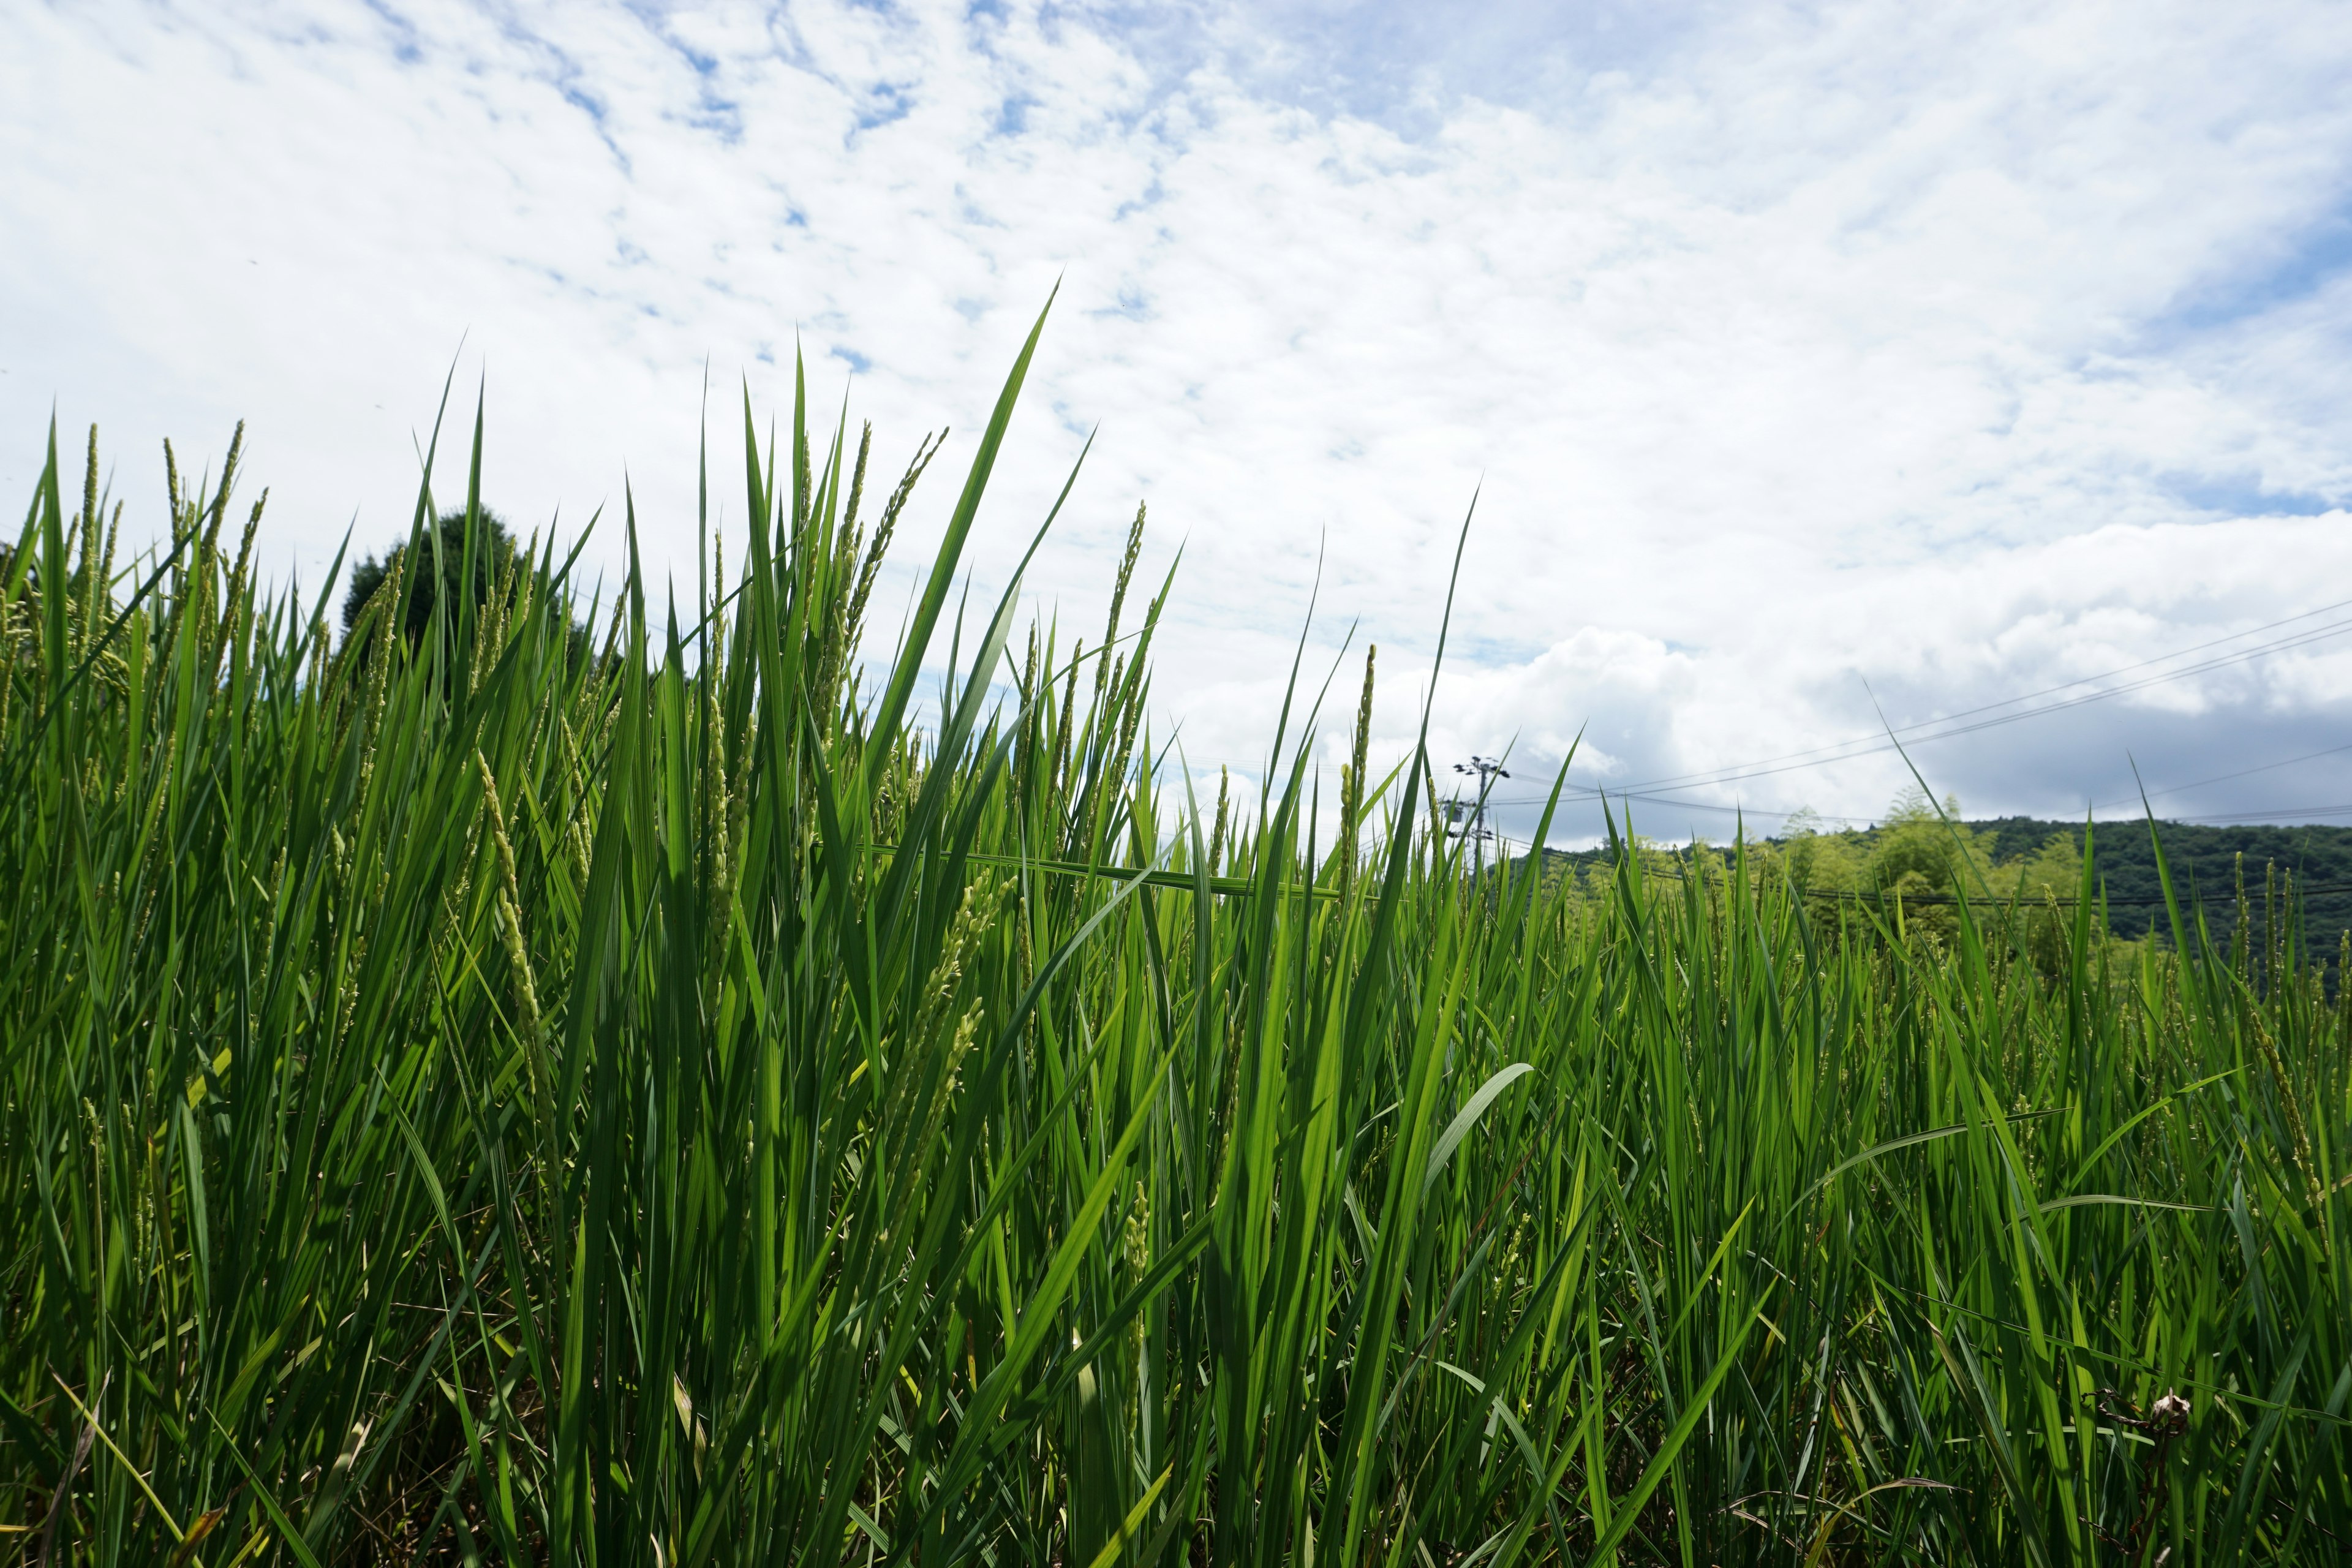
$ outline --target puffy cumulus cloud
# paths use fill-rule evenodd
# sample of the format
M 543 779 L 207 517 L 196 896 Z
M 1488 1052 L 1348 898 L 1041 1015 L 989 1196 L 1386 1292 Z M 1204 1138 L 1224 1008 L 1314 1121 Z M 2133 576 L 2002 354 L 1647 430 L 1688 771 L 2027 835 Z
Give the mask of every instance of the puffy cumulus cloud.
M 0 86 L 0 484 L 28 485 L 46 414 L 103 425 L 134 520 L 156 521 L 160 435 L 196 444 L 249 417 L 279 567 L 315 579 L 348 527 L 371 549 L 402 525 L 443 374 L 488 378 L 489 493 L 510 515 L 572 527 L 607 509 L 589 559 L 614 566 L 625 478 L 656 563 L 689 563 L 707 365 L 717 495 L 739 464 L 739 376 L 767 415 L 788 396 L 795 346 L 825 407 L 851 377 L 887 465 L 937 425 L 960 431 L 926 489 L 908 552 L 934 537 L 999 382 L 1048 290 L 1063 287 L 971 562 L 990 587 L 1100 425 L 1073 508 L 1026 587 L 1069 634 L 1092 636 L 1128 515 L 1151 503 L 1151 574 L 1184 549 L 1155 686 L 1163 725 L 1196 768 L 1260 761 L 1312 593 L 1307 679 L 1319 683 L 1349 629 L 1384 647 L 1377 742 L 1393 758 L 1414 736 L 1463 510 L 1479 491 L 1431 735 L 1441 760 L 1516 745 L 1513 787 L 1547 777 L 1581 731 L 1575 786 L 1630 789 L 1659 831 L 1722 831 L 1732 809 L 1869 814 L 1909 777 L 1868 735 L 1907 728 L 1923 770 L 1974 809 L 2067 810 L 2179 784 L 2321 749 L 2347 716 L 2336 645 L 2325 638 L 1939 741 L 1923 720 L 1962 727 L 2105 688 L 2072 684 L 2326 604 L 2345 574 L 2352 289 L 2352 37 L 2326 4 L 1586 7 L 1572 24 L 1507 4 L 1454 29 L 1404 4 L 632 5 L 284 0 L 227 7 L 89 1 L 18 9 Z M 2341 754 L 2166 796 L 2168 810 L 2258 813 L 2352 801 Z M 1339 661 L 1319 755 L 1337 756 L 1354 693 L 1354 653 Z M 2111 679 L 2112 686 L 2256 647 L 2291 627 Z M 1598 827 L 1582 795 L 1562 835 Z

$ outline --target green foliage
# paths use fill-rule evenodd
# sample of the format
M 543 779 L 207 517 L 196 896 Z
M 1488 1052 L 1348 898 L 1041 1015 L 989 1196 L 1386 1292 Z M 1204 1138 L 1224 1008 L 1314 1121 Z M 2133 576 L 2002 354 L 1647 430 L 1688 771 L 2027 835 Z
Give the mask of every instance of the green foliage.
M 1941 821 L 1915 789 L 1897 797 L 1881 824 L 1864 830 L 1826 831 L 1819 816 L 1806 809 L 1790 816 L 1780 837 L 1748 845 L 1748 860 L 1763 873 L 1786 876 L 1813 904 L 1814 923 L 1824 942 L 1876 930 L 1853 917 L 1863 904 L 1884 915 L 1901 906 L 1904 931 L 1952 941 L 1958 919 L 1945 906 L 1964 896 L 1982 907 L 1989 921 L 2002 905 L 2017 904 L 2016 920 L 2000 920 L 2047 974 L 2060 964 L 2059 934 L 2070 924 L 2084 860 L 2084 826 L 2020 817 L 1963 822 L 1957 801 L 1948 798 Z M 2168 893 L 2222 946 L 2244 941 L 2262 966 L 2273 966 L 2273 951 L 2300 966 L 2324 968 L 2352 927 L 2352 827 L 2164 824 L 2103 827 L 2093 889 L 2095 927 L 2116 941 L 2116 963 L 2127 970 L 2133 944 L 2171 942 Z M 1613 851 L 1544 852 L 1547 884 L 1607 887 Z M 1669 848 L 1639 839 L 1653 873 L 1681 877 L 1691 864 L 1719 863 L 1721 852 L 1706 847 Z
M 404 586 L 404 609 L 399 618 L 400 635 L 414 647 L 431 626 L 436 607 L 446 594 L 453 601 L 462 597 L 478 610 L 489 604 L 502 577 L 511 569 L 517 547 L 502 518 L 488 508 L 479 509 L 473 530 L 468 529 L 467 509 L 460 507 L 443 511 L 432 529 L 419 535 L 417 561 L 410 562 L 411 544 L 404 542 L 380 557 L 364 557 L 352 568 L 341 613 L 345 635 L 353 634 L 374 596 L 397 571 Z
M 341 620 L 350 658 L 363 665 L 386 637 L 361 635 L 372 626 L 383 633 L 383 621 L 369 613 L 382 593 L 396 579 L 404 606 L 396 622 L 400 641 L 413 658 L 435 627 L 436 609 L 444 601 L 464 608 L 442 620 L 453 636 L 473 637 L 497 635 L 503 616 L 510 612 L 522 578 L 531 571 L 527 547 L 518 544 L 502 518 L 488 507 L 476 507 L 469 527 L 467 508 L 457 507 L 442 511 L 433 528 L 419 534 L 413 562 L 406 542 L 380 557 L 363 557 L 353 568 L 344 594 Z M 565 658 L 578 664 L 591 655 L 587 626 L 575 620 L 565 637 Z M 453 658 L 443 661 L 445 687 L 463 662 Z
M 2314 824 L 2302 826 L 2169 824 L 2160 825 L 2162 846 L 2178 897 L 2199 903 L 2221 941 L 2235 941 L 2242 887 L 2255 926 L 2248 939 L 2260 948 L 2275 942 L 2295 945 L 2301 963 L 2331 958 L 2352 921 L 2352 826 Z M 2164 933 L 2168 924 L 2163 885 L 2148 836 L 2100 828 L 2099 875 L 2114 931 L 2127 937 Z M 1996 857 L 2008 859 L 2063 835 L 2079 853 L 2084 825 L 2011 817 L 1973 824 L 1976 832 L 1992 840 Z M 2263 922 L 2263 894 L 2273 886 L 2292 918 L 2274 930 Z
M 53 1562 L 120 1563 L 2327 1563 L 2352 1535 L 2347 1019 L 2291 956 L 2266 972 L 2190 921 L 2171 952 L 2099 941 L 2077 901 L 2042 969 L 1999 912 L 1959 904 L 1936 941 L 1906 940 L 1894 900 L 1832 900 L 1874 939 L 1829 942 L 1790 868 L 1875 889 L 1937 869 L 1836 847 L 1638 854 L 1554 887 L 1505 867 L 1480 883 L 1418 815 L 1426 763 L 1345 801 L 1379 847 L 1360 861 L 1321 852 L 1299 719 L 1255 805 L 1213 809 L 1157 775 L 1144 708 L 1162 585 L 1109 668 L 1035 628 L 1009 708 L 993 704 L 1016 597 L 942 624 L 1029 353 L 1024 350 L 962 488 L 903 639 L 857 680 L 865 595 L 918 463 L 867 532 L 864 444 L 744 441 L 750 551 L 730 584 L 674 620 L 624 584 L 613 661 L 572 659 L 572 587 L 548 558 L 520 563 L 487 618 L 443 595 L 413 658 L 338 652 L 317 609 L 262 595 L 216 546 L 227 485 L 175 511 L 170 567 L 152 595 L 96 611 L 6 596 L 26 649 L 0 683 L 0 873 L 12 889 L 0 951 L 0 1521 Z M 78 543 L 51 457 L 23 544 L 61 582 Z M 933 643 L 956 648 L 930 731 L 907 718 Z M 78 676 L 100 647 L 120 652 L 118 680 Z

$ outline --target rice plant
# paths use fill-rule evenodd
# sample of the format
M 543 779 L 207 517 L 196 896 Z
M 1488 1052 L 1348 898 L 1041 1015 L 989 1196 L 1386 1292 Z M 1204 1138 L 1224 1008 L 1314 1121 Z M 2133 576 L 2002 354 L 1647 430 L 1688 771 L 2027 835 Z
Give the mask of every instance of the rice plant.
M 1624 854 L 1605 898 L 1571 897 L 1507 864 L 1479 877 L 1432 822 L 1426 755 L 1375 778 L 1364 764 L 1371 661 L 1329 843 L 1304 682 L 1249 799 L 1196 800 L 1149 721 L 1151 637 L 1172 586 L 1131 607 L 1132 542 L 1099 637 L 1016 626 L 1018 590 L 974 607 L 955 584 L 1038 334 L 1008 379 L 896 647 L 865 637 L 877 566 L 935 444 L 889 489 L 846 425 L 741 437 L 749 551 L 682 605 L 637 569 L 596 605 L 547 541 L 502 557 L 487 596 L 443 595 L 412 640 L 398 574 L 339 642 L 330 600 L 259 584 L 235 468 L 169 493 L 169 543 L 120 567 L 95 447 L 75 507 L 54 442 L 0 595 L 0 1528 L 26 1563 L 2335 1563 L 2352 1550 L 2352 1330 L 2346 1268 L 2352 1003 L 2288 942 L 2216 946 L 2190 917 L 2164 949 L 2106 942 L 2091 854 L 2057 964 L 2025 954 L 2015 907 L 1960 905 L 1932 932 L 1866 908 L 1832 931 L 1737 852 L 1709 875 L 1667 879 Z M 427 487 L 403 561 L 469 583 L 481 530 L 447 528 Z M 480 518 L 478 411 L 465 514 Z

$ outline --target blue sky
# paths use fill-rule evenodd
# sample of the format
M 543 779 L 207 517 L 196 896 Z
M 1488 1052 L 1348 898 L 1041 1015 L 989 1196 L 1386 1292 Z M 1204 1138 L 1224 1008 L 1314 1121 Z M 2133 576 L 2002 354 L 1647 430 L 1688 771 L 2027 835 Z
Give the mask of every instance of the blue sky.
M 1150 502 L 1149 571 L 1185 552 L 1157 668 L 1160 721 L 1197 767 L 1255 766 L 1321 559 L 1310 666 L 1354 635 L 1382 646 L 1379 740 L 1393 755 L 1417 721 L 1455 527 L 1478 491 L 1456 646 L 1436 695 L 1439 760 L 1511 747 L 1520 778 L 1545 776 L 1580 730 L 1580 784 L 1715 780 L 1643 792 L 1642 825 L 1669 837 L 1810 805 L 1833 817 L 1876 814 L 1909 775 L 1883 750 L 1768 773 L 1737 766 L 2061 686 L 2073 697 L 2215 658 L 2144 663 L 2195 644 L 2244 653 L 2347 616 L 2253 629 L 2352 595 L 2352 30 L 2331 5 L 706 5 L 282 0 L 218 5 L 15 5 L 0 88 L 0 486 L 29 487 L 47 417 L 100 426 L 132 529 L 160 526 L 160 441 L 214 450 L 247 418 L 275 569 L 315 578 L 344 534 L 377 549 L 401 526 L 443 375 L 488 386 L 490 497 L 526 524 L 573 528 L 633 486 L 654 561 L 686 570 L 705 364 L 729 431 L 740 377 L 777 407 L 797 340 L 828 400 L 847 384 L 886 460 L 943 424 L 956 464 L 1047 290 L 1064 288 L 974 557 L 982 582 L 1004 570 L 1092 427 L 1101 432 L 1066 521 L 1027 586 L 1074 633 L 1096 626 L 1127 518 Z M 2198 780 L 2352 742 L 2352 635 L 2328 635 L 1916 749 L 1916 761 L 1970 812 L 2059 814 Z M 2162 797 L 2180 815 L 2267 815 L 2352 803 L 2352 751 Z M 943 465 L 919 503 L 910 558 L 953 497 Z

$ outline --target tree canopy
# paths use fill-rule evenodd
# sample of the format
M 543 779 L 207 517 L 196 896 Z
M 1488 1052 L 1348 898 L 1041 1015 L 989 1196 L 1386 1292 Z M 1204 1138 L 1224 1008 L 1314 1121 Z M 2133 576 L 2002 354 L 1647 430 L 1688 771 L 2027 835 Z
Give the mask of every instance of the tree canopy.
M 1792 815 L 1779 836 L 1748 842 L 1746 853 L 1758 874 L 1786 878 L 1805 894 L 1825 928 L 1835 925 L 1840 909 L 1865 905 L 1887 917 L 1899 900 L 1905 931 L 1948 941 L 1957 924 L 1954 897 L 2018 904 L 2026 915 L 2021 940 L 2037 962 L 2053 962 L 2081 881 L 2085 825 L 2022 816 L 1961 821 L 1958 801 L 1947 799 L 1941 815 L 1916 788 L 1898 797 L 1873 827 L 1835 831 L 1810 810 Z M 2217 942 L 2245 940 L 2291 942 L 2310 961 L 2333 954 L 2352 926 L 2352 826 L 2157 823 L 2154 841 L 2144 820 L 2098 823 L 2093 835 L 2095 881 L 2110 936 L 2120 941 L 2174 940 L 2157 866 L 2155 843 L 2160 840 L 2184 921 L 2203 920 Z M 1675 847 L 1638 838 L 1634 846 L 1645 867 L 1669 878 L 1720 871 L 1728 851 L 1703 845 Z M 1546 878 L 1569 878 L 1594 900 L 1607 896 L 1611 851 L 1545 851 Z
M 478 509 L 471 584 L 467 583 L 467 512 L 463 507 L 443 511 L 431 532 L 418 541 L 429 563 L 437 552 L 439 566 L 404 572 L 406 604 L 401 620 L 402 636 L 413 647 L 424 636 L 441 592 L 467 595 L 477 606 L 488 602 L 517 548 L 502 519 L 489 508 Z M 380 557 L 370 556 L 358 563 L 352 574 L 341 615 L 346 637 L 353 633 L 371 602 L 405 556 L 409 547 L 404 542 Z

